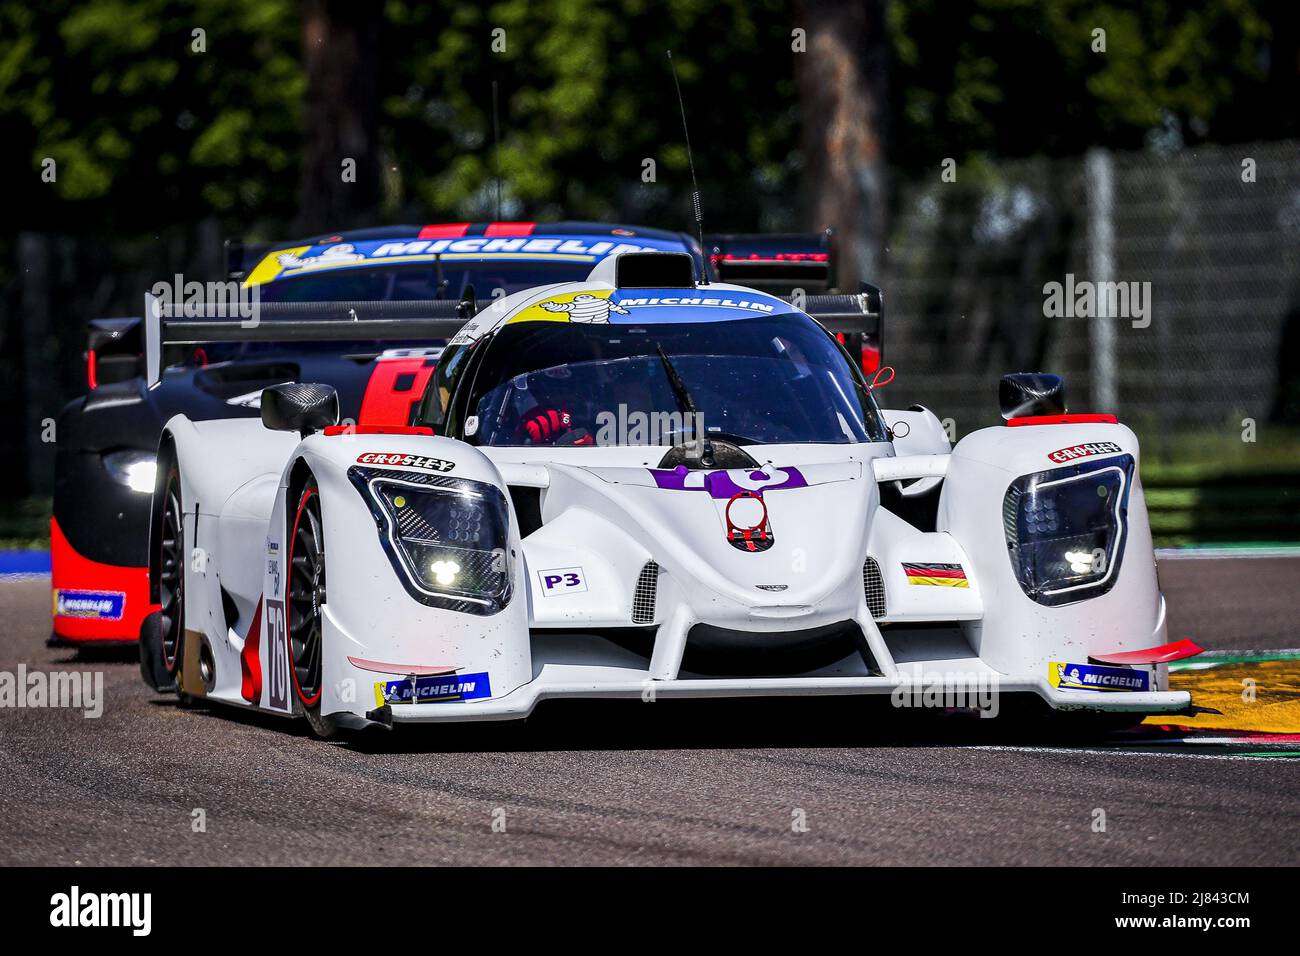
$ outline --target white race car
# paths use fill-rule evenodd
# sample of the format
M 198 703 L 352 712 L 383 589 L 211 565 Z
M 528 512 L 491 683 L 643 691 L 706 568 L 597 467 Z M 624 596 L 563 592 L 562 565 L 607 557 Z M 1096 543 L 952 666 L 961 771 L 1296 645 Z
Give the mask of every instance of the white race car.
M 283 384 L 263 393 L 262 420 L 168 421 L 163 435 L 152 531 L 151 589 L 159 609 L 142 642 L 142 673 L 156 687 L 176 681 L 181 695 L 308 720 L 316 734 L 396 723 L 524 718 L 544 698 L 893 694 L 896 701 L 964 705 L 971 689 L 1036 696 L 1054 709 L 1142 715 L 1187 709 L 1190 695 L 1168 690 L 1167 662 L 1197 650 L 1190 642 L 1168 644 L 1133 433 L 1107 415 L 1066 415 L 1055 377 L 1010 375 L 1002 383 L 1005 424 L 970 433 L 954 447 L 929 410 L 881 411 L 868 382 L 825 325 L 787 300 L 733 284 L 697 282 L 689 255 L 632 252 L 603 261 L 586 281 L 533 288 L 500 299 L 468 320 L 429 309 L 430 334 L 458 327 L 408 428 L 340 425 L 334 391 L 325 385 Z M 166 318 L 150 303 L 148 346 L 273 334 L 225 322 Z M 411 336 L 409 310 L 399 322 L 349 314 L 347 337 Z M 278 335 L 331 336 L 330 319 L 281 324 Z

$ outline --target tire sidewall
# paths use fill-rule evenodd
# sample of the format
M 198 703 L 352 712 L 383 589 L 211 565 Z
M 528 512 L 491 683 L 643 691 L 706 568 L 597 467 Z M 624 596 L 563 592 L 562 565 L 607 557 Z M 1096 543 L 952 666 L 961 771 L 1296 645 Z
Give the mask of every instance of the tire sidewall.
M 321 714 L 321 703 L 323 699 L 324 661 L 326 651 L 324 630 L 322 626 L 321 633 L 321 684 L 312 702 L 302 693 L 292 655 L 292 634 L 285 642 L 286 664 L 288 669 L 292 691 L 291 699 L 293 712 L 305 718 L 315 736 L 324 739 L 333 736 L 337 730 L 336 722 Z M 283 600 L 288 614 L 289 606 L 289 590 L 292 584 L 294 550 L 299 526 L 309 500 L 315 497 L 320 514 L 322 543 L 322 562 L 327 564 L 326 550 L 323 545 L 324 531 L 323 511 L 319 487 L 314 478 L 309 476 L 298 493 L 288 540 L 286 568 Z
M 160 609 L 157 633 L 159 663 L 163 672 L 167 674 L 175 685 L 179 686 L 181 679 L 181 664 L 184 656 L 186 575 L 187 571 L 184 532 L 184 505 L 178 466 L 169 460 L 163 486 L 163 494 L 159 517 L 160 521 L 159 554 L 159 575 L 161 580 L 162 568 L 162 541 L 166 531 L 167 510 L 174 485 L 180 509 L 177 522 L 178 545 L 176 558 L 178 563 L 177 589 L 178 593 L 175 626 L 177 632 L 174 658 L 169 662 L 167 658 Z

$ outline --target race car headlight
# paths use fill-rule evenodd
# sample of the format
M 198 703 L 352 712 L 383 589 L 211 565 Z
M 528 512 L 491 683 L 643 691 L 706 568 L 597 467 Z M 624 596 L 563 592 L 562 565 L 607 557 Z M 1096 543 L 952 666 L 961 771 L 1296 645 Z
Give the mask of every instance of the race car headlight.
M 427 605 L 479 615 L 493 615 L 508 605 L 512 589 L 508 543 L 508 508 L 502 491 L 490 484 L 447 476 L 352 467 L 348 476 L 367 500 L 386 553 L 411 596 Z
M 1003 509 L 1004 529 L 1012 566 L 1025 593 L 1041 605 L 1056 606 L 1106 594 L 1117 580 L 1127 532 L 1127 508 L 1134 466 L 1132 455 L 1121 455 L 1021 477 L 1012 483 L 1005 495 Z
M 102 461 L 106 470 L 115 481 L 138 493 L 150 493 L 154 491 L 157 470 L 156 457 L 150 452 L 135 450 L 120 450 L 103 455 Z

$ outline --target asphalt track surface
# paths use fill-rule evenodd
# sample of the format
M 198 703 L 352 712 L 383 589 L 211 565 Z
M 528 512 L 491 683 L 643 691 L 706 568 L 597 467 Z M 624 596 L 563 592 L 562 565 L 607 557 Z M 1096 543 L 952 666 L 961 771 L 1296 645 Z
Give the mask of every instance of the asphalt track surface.
M 99 720 L 68 709 L 0 708 L 0 865 L 221 864 L 1087 864 L 1296 864 L 1300 853 L 1300 657 L 1265 652 L 1299 647 L 1300 558 L 1162 561 L 1161 578 L 1170 602 L 1171 633 L 1230 654 L 1173 676 L 1221 713 L 1082 743 L 1039 738 L 1034 725 L 892 709 L 881 699 L 546 704 L 525 724 L 407 728 L 359 742 L 317 742 L 292 723 L 216 708 L 187 710 L 145 688 L 131 659 L 90 659 L 44 645 L 49 625 L 48 578 L 0 581 L 0 669 L 103 671 L 106 703 Z M 1257 701 L 1240 702 L 1244 678 L 1257 681 Z

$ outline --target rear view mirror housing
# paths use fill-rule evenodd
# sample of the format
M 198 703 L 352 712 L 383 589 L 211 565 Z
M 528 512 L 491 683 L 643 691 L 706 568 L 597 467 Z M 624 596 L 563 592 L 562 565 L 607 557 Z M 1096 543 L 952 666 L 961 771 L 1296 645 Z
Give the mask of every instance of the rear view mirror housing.
M 261 418 L 265 427 L 272 430 L 293 431 L 306 436 L 339 422 L 339 402 L 337 392 L 332 386 L 315 383 L 287 383 L 263 389 L 261 399 Z
M 999 382 L 999 403 L 1002 417 L 1006 420 L 1024 417 L 1058 415 L 1066 413 L 1065 388 L 1063 379 L 1056 374 L 1037 372 L 1021 372 L 1004 375 Z

